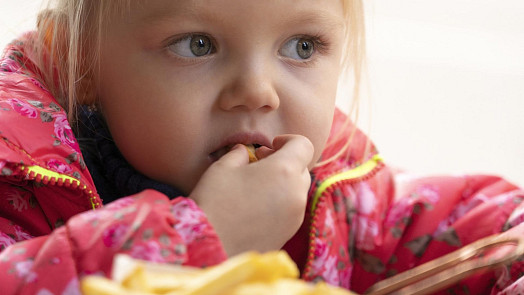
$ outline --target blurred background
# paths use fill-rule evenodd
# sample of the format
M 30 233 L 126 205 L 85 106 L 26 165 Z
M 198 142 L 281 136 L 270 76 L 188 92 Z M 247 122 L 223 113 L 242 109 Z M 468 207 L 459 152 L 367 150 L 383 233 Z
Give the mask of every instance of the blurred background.
M 501 175 L 518 184 L 524 185 L 524 16 L 524 0 L 365 0 L 368 42 L 368 69 L 358 125 L 369 134 L 388 163 L 399 168 L 423 174 L 487 173 Z M 36 14 L 40 4 L 38 0 L 0 0 L 0 46 L 2 47 L 19 33 L 33 28 Z M 348 109 L 348 103 L 342 97 L 338 103 L 344 109 Z

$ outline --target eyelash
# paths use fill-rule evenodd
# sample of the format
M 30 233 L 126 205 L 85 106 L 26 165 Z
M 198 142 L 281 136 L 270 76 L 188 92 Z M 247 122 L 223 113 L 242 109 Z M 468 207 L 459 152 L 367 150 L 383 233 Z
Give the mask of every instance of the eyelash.
M 217 46 L 217 43 L 214 38 L 204 33 L 188 33 L 190 34 L 179 35 L 169 39 L 165 42 L 164 48 L 172 58 L 174 58 L 180 61 L 184 61 L 189 63 L 203 61 L 207 57 L 211 56 L 218 51 L 219 46 Z M 212 46 L 211 53 L 203 56 L 195 57 L 184 57 L 172 52 L 170 49 L 170 46 L 185 39 L 196 35 L 200 35 L 205 36 L 211 40 Z M 291 40 L 300 39 L 304 39 L 308 40 L 312 42 L 314 47 L 314 51 L 311 57 L 307 59 L 300 60 L 284 57 L 283 58 L 290 61 L 291 64 L 297 65 L 310 66 L 314 64 L 317 60 L 317 55 L 323 55 L 329 53 L 330 43 L 319 34 L 311 35 L 302 34 L 304 35 L 296 35 L 289 38 L 282 44 L 285 44 Z M 282 46 L 278 49 L 281 50 Z
M 163 49 L 168 55 L 170 57 L 176 60 L 191 64 L 191 63 L 195 63 L 200 62 L 204 60 L 211 55 L 216 52 L 218 48 L 217 43 L 212 37 L 207 34 L 203 33 L 199 33 L 195 32 L 196 33 L 191 33 L 180 35 L 175 36 L 168 39 L 164 42 Z M 173 52 L 170 47 L 178 42 L 180 42 L 189 37 L 195 36 L 200 35 L 205 36 L 211 40 L 212 44 L 211 53 L 207 55 L 203 56 L 191 57 L 187 57 L 181 56 Z
M 314 45 L 314 50 L 313 54 L 310 58 L 302 60 L 291 59 L 285 58 L 288 60 L 294 65 L 307 67 L 312 66 L 317 62 L 317 55 L 324 55 L 329 53 L 330 43 L 319 34 L 311 35 L 307 35 L 296 35 L 286 40 L 284 44 L 291 40 L 298 39 L 305 39 L 311 41 Z

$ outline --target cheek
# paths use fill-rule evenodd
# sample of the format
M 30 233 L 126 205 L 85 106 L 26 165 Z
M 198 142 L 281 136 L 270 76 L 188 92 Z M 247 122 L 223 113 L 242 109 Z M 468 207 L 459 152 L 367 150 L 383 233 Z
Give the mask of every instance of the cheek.
M 100 99 L 102 110 L 114 139 L 121 153 L 133 167 L 148 177 L 170 184 L 184 191 L 189 191 L 201 168 L 201 163 L 194 159 L 195 153 L 193 146 L 202 146 L 198 141 L 200 137 L 205 136 L 202 125 L 205 121 L 195 110 L 192 100 L 177 101 L 176 97 L 186 97 L 182 87 L 173 87 L 176 91 L 160 87 L 164 85 L 170 85 L 174 83 L 144 83 L 145 77 L 126 77 L 126 72 L 121 72 L 116 79 L 113 71 L 112 76 L 106 75 L 107 80 L 101 92 Z
M 195 147 L 203 146 L 200 140 L 201 136 L 205 136 L 198 125 L 194 122 L 183 120 L 168 120 L 164 118 L 176 118 L 177 113 L 173 111 L 167 114 L 165 109 L 144 109 L 137 111 L 122 108 L 105 114 L 108 118 L 108 123 L 115 142 L 123 156 L 134 168 L 150 178 L 172 185 L 185 192 L 190 191 L 201 173 L 203 162 L 195 156 L 202 154 Z
M 324 81 L 321 83 L 316 83 L 313 87 L 301 88 L 305 90 L 299 94 L 295 93 L 294 103 L 291 108 L 293 113 L 288 116 L 295 118 L 294 122 L 296 133 L 301 134 L 309 138 L 314 147 L 314 157 L 312 162 L 309 166 L 311 169 L 319 159 L 326 144 L 331 128 L 335 108 L 336 92 L 336 78 L 334 82 Z
M 330 133 L 334 111 L 334 107 L 324 106 L 323 110 L 317 112 L 316 117 L 312 125 L 309 130 L 314 130 L 309 132 L 308 137 L 312 142 L 314 147 L 314 157 L 312 161 L 311 165 L 309 165 L 310 169 L 317 162 L 321 155 L 324 149 Z
M 318 84 L 314 92 L 316 96 L 313 100 L 311 125 L 314 125 L 309 127 L 312 132 L 311 139 L 315 147 L 314 162 L 313 164 L 317 162 L 320 157 L 328 139 L 336 106 L 337 87 L 339 71 L 335 66 L 324 72 L 322 82 Z

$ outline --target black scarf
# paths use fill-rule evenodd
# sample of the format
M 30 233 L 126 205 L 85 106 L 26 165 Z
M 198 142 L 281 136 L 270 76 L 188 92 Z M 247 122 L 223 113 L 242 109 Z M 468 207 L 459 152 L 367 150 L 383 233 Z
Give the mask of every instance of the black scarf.
M 81 107 L 79 111 L 79 119 L 77 131 L 77 139 L 81 149 L 86 164 L 92 177 L 98 192 L 104 204 L 108 203 L 119 198 L 138 193 L 146 189 L 154 189 L 164 194 L 172 199 L 183 195 L 180 191 L 169 185 L 151 179 L 134 169 L 122 156 L 114 142 L 101 114 L 86 107 Z

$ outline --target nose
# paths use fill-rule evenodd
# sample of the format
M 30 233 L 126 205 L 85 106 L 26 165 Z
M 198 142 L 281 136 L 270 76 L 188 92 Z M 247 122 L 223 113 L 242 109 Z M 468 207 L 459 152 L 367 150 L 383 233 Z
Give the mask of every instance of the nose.
M 244 65 L 239 65 L 232 67 L 230 74 L 231 79 L 228 79 L 219 96 L 218 103 L 220 108 L 227 111 L 236 110 L 245 110 L 250 111 L 259 110 L 268 111 L 277 109 L 280 104 L 280 99 L 276 90 L 274 80 L 269 66 L 266 62 L 252 60 Z

